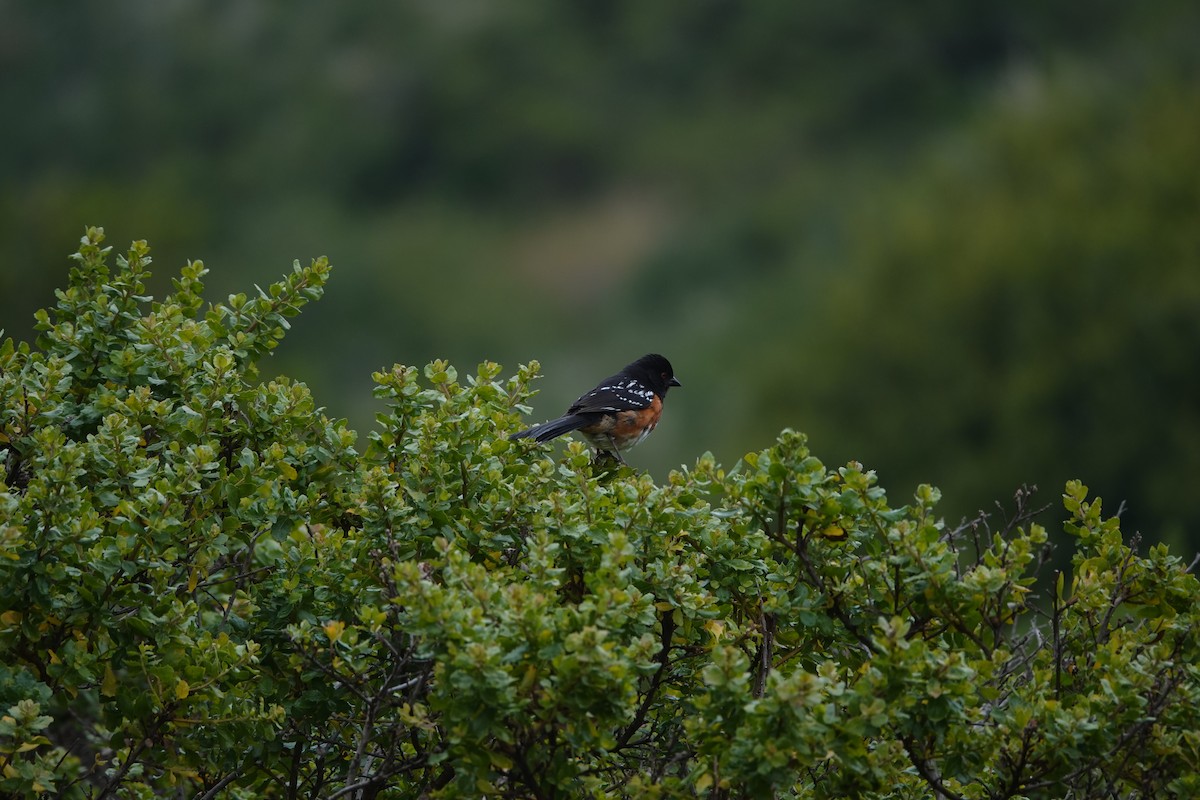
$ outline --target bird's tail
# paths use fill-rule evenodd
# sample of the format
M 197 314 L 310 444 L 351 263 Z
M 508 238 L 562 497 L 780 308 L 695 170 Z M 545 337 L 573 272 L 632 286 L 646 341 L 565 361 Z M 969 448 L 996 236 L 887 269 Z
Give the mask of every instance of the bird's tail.
M 513 440 L 521 438 L 532 438 L 539 442 L 544 442 L 583 427 L 588 424 L 589 420 L 579 415 L 568 415 L 535 426 L 511 435 L 508 439 Z

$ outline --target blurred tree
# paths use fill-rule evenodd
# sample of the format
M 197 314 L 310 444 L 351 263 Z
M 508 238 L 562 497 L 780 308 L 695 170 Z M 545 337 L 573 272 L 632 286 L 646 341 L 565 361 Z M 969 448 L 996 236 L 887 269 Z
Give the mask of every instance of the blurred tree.
M 1200 206 L 1200 148 L 1192 134 L 1200 125 L 1200 94 L 1194 86 L 1152 87 L 1134 101 L 1116 107 L 1104 96 L 1036 84 L 1008 97 L 976 122 L 970 136 L 933 152 L 856 219 L 855 271 L 832 277 L 826 302 L 835 313 L 800 318 L 790 328 L 789 342 L 829 341 L 827 346 L 797 348 L 797 370 L 777 370 L 767 376 L 764 412 L 777 419 L 781 408 L 799 405 L 812 430 L 841 454 L 871 459 L 886 476 L 934 479 L 968 503 L 984 503 L 996 479 L 1015 485 L 1032 479 L 1046 486 L 1087 471 L 1110 497 L 1128 501 L 1129 521 L 1157 537 L 1197 528 L 1200 512 L 1169 476 L 1200 475 L 1200 379 L 1195 355 L 1200 344 L 1200 231 L 1195 224 Z M 969 515 L 974 504 L 955 508 Z
M 0 327 L 30 339 L 33 309 L 49 303 L 62 271 L 62 247 L 85 223 L 102 222 L 122 238 L 153 237 L 162 262 L 179 265 L 200 252 L 220 267 L 212 287 L 218 294 L 268 279 L 281 263 L 325 252 L 342 265 L 342 288 L 278 354 L 278 367 L 323 389 L 330 407 L 365 429 L 373 415 L 361 391 L 380 364 L 448 356 L 464 363 L 539 358 L 547 365 L 546 398 L 557 406 L 596 364 L 621 364 L 648 348 L 669 352 L 697 391 L 679 408 L 646 461 L 658 475 L 707 447 L 733 459 L 790 423 L 866 456 L 879 446 L 909 455 L 922 449 L 836 410 L 847 384 L 868 386 L 848 370 L 864 346 L 844 329 L 870 308 L 896 313 L 874 266 L 922 213 L 930 224 L 976 224 L 990 206 L 1022 205 L 1039 178 L 1007 186 L 1003 164 L 955 165 L 956 153 L 992 151 L 992 126 L 1023 128 L 1018 157 L 1036 172 L 1063 151 L 1095 195 L 1120 197 L 1122 173 L 1095 160 L 1136 157 L 1095 143 L 1086 159 L 1071 156 L 1059 114 L 1022 111 L 1021 93 L 1051 75 L 1053 102 L 1089 115 L 1095 136 L 1142 110 L 1129 98 L 1161 91 L 1165 102 L 1194 103 L 1200 9 L 1192 2 L 1057 4 L 1018 2 L 875 4 L 734 3 L 727 0 L 492 4 L 461 0 L 363 6 L 314 2 L 81 2 L 67 16 L 44 2 L 0 3 L 0 175 Z M 952 282 L 919 295 L 921 314 L 906 315 L 907 333 L 884 335 L 897 349 L 907 338 L 956 343 L 962 361 L 995 361 Z M 1106 259 L 1143 261 L 1194 227 L 1185 196 L 1145 226 L 1111 225 Z M 1131 442 L 1163 437 L 1127 422 L 1134 415 L 1190 434 L 1195 422 L 1164 392 L 1106 394 L 1106 414 Z M 1115 361 L 1191 330 L 1148 314 L 1135 340 L 1132 327 L 1111 329 L 1113 370 L 1130 376 L 1142 367 Z M 1183 134 L 1168 149 L 1138 145 L 1131 134 L 1146 192 L 1161 178 L 1167 190 L 1196 152 Z M 1102 245 L 1087 202 L 1046 203 L 1039 225 Z M 935 440 L 949 451 L 978 452 L 979 425 L 948 423 Z M 1017 484 L 1054 457 L 1036 454 L 978 485 Z M 1149 470 L 1131 501 L 1156 517 L 1165 487 Z M 931 169 L 967 206 L 920 210 L 940 189 L 917 175 Z M 928 460 L 881 458 L 909 485 L 931 477 Z M 1134 461 L 1113 439 L 1113 474 L 1098 481 L 1109 494 L 1135 491 L 1115 470 Z M 1045 374 L 1061 374 L 1052 348 L 1022 348 L 1021 360 Z M 1051 254 L 1010 268 L 1036 286 Z M 1038 416 L 1054 400 L 1017 400 L 1008 415 Z M 943 284 L 940 266 L 927 251 L 919 274 Z M 917 392 L 889 392 L 893 404 L 930 402 Z M 1063 316 L 1043 306 L 1044 342 Z M 963 458 L 980 470 L 1001 469 L 1002 460 Z M 1109 266 L 1110 284 L 1133 271 Z M 1026 430 L 1055 418 L 1025 419 Z M 1012 246 L 1011 260 L 1034 252 Z

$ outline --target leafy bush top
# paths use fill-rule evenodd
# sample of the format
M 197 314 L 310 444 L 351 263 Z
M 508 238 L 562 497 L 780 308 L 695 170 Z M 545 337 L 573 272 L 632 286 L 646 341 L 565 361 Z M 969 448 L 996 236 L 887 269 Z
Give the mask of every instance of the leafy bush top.
M 529 397 L 536 362 L 505 379 L 491 362 L 463 381 L 449 364 L 392 368 L 374 375 L 385 410 L 361 455 L 354 432 L 323 415 L 304 386 L 282 379 L 259 383 L 254 363 L 278 344 L 291 316 L 322 292 L 330 267 L 321 259 L 253 296 L 202 308 L 202 263 L 188 264 L 163 302 L 144 297 L 149 248 L 136 242 L 111 272 L 100 229 L 89 229 L 55 310 L 39 313 L 37 348 L 3 342 L 0 359 L 0 791 L 68 797 L 570 797 L 1192 797 L 1200 790 L 1197 581 L 1163 546 L 1139 556 L 1078 482 L 1063 495 L 1075 550 L 1071 573 L 1034 584 L 1048 544 L 1023 491 L 1009 520 L 949 527 L 934 514 L 939 492 L 928 486 L 897 507 L 859 464 L 827 468 L 792 430 L 727 471 L 705 455 L 660 485 L 633 470 L 598 471 L 578 442 L 554 460 L 546 447 L 507 441 Z

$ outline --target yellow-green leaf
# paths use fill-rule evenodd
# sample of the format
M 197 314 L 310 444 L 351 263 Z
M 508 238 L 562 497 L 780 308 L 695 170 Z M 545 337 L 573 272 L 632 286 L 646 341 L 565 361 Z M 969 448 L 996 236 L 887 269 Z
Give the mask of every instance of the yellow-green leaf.
M 323 629 L 329 639 L 334 643 L 339 640 L 345 628 L 344 622 L 334 620 L 326 623 L 323 627 Z
M 116 695 L 118 683 L 117 678 L 110 664 L 105 664 L 105 670 L 100 689 L 102 695 L 111 697 Z

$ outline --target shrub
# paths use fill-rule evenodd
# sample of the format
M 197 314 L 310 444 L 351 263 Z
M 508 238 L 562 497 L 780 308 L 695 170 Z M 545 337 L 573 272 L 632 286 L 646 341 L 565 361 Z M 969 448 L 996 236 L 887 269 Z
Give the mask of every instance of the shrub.
M 579 442 L 555 460 L 545 446 L 506 440 L 530 396 L 536 362 L 505 379 L 491 362 L 463 381 L 448 363 L 392 368 L 374 375 L 386 409 L 360 455 L 355 434 L 322 414 L 305 387 L 282 378 L 260 383 L 254 363 L 277 345 L 292 316 L 322 292 L 330 267 L 319 259 L 251 298 L 238 295 L 202 311 L 202 263 L 188 263 L 162 303 L 144 296 L 149 248 L 136 242 L 111 272 L 101 230 L 89 229 L 54 311 L 39 312 L 37 348 L 6 341 L 0 351 L 0 654 L 0 792 L 65 797 L 766 797 L 1193 797 L 1199 790 L 1197 584 L 1188 567 L 1159 546 L 1139 556 L 1078 482 L 1066 486 L 1067 533 L 1075 543 L 1072 572 L 1034 583 L 1049 538 L 1022 491 L 1009 518 L 949 527 L 935 513 L 938 491 L 925 486 L 897 507 L 859 464 L 827 468 L 792 430 L 726 472 L 706 454 L 659 485 L 634 469 L 594 469 Z

